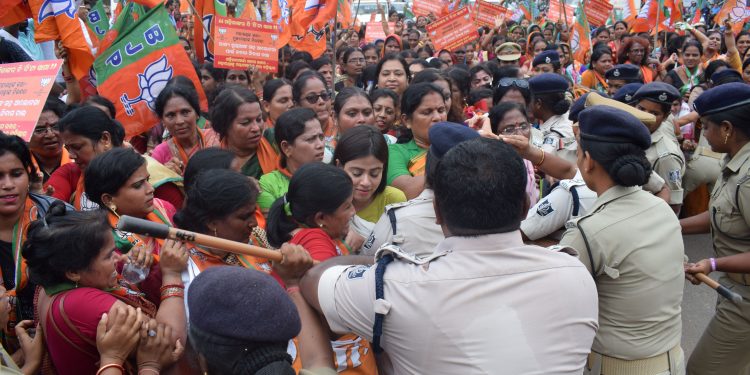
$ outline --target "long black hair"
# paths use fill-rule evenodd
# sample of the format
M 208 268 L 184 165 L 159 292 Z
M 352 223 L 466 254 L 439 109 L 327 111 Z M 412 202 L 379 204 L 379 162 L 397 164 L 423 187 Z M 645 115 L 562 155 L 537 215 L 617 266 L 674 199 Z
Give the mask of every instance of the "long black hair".
M 293 174 L 287 194 L 275 201 L 269 210 L 267 222 L 267 236 L 271 246 L 278 247 L 291 239 L 291 232 L 300 226 L 317 227 L 314 220 L 317 213 L 332 214 L 351 196 L 353 188 L 351 179 L 346 172 L 339 168 L 318 162 L 304 165 Z

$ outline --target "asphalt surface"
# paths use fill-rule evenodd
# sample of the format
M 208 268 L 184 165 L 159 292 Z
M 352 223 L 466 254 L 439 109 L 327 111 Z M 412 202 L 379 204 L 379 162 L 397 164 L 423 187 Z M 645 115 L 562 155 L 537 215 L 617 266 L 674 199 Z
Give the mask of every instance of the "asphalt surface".
M 685 353 L 686 361 L 689 357 L 700 338 L 705 328 L 713 315 L 717 296 L 716 292 L 703 284 L 696 286 L 686 281 L 683 297 L 682 310 L 683 329 L 682 342 L 682 347 Z M 691 261 L 696 261 L 702 259 L 711 257 L 713 252 L 710 235 L 689 235 L 683 237 L 686 253 Z M 719 278 L 719 273 L 712 273 L 710 276 L 715 279 Z

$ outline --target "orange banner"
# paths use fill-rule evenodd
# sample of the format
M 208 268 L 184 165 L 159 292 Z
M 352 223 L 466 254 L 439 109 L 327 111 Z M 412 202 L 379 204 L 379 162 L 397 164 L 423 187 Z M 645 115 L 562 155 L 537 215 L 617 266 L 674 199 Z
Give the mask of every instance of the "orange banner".
M 412 7 L 412 11 L 415 16 L 426 16 L 432 13 L 437 16 L 438 16 L 442 13 L 444 6 L 443 2 L 434 0 L 414 0 Z
M 570 23 L 575 22 L 575 10 L 572 6 L 566 5 L 565 8 L 565 15 L 562 11 L 563 8 L 562 3 L 558 0 L 549 0 L 549 6 L 547 12 L 547 17 L 550 21 L 557 22 Z
M 481 0 L 477 0 L 476 5 L 476 9 L 473 15 L 475 19 L 475 24 L 478 26 L 486 26 L 491 28 L 495 28 L 495 20 L 499 15 L 504 14 L 505 18 L 509 20 L 513 13 L 513 12 L 502 6 Z
M 364 39 L 366 43 L 373 43 L 379 39 L 384 41 L 386 37 L 382 22 L 367 22 L 366 27 L 365 35 Z M 390 32 L 393 32 L 395 29 L 395 22 L 388 22 L 388 27 Z
M 426 26 L 427 32 L 435 47 L 436 52 L 443 49 L 452 51 L 474 40 L 478 40 L 479 36 L 475 25 L 471 20 L 468 8 L 464 7 Z
M 260 72 L 275 73 L 278 68 L 278 51 L 275 47 L 275 40 L 278 36 L 278 25 L 273 23 L 217 16 L 213 38 L 214 42 L 214 67 L 229 69 L 246 69 L 250 66 L 255 66 Z
M 17 135 L 28 142 L 32 135 L 40 114 L 60 68 L 63 62 L 62 60 L 50 60 L 46 61 L 33 61 L 0 65 L 0 131 L 7 134 Z
M 611 13 L 613 9 L 613 5 L 607 0 L 590 0 L 585 3 L 585 11 L 588 21 L 591 26 L 597 27 L 605 25 L 605 24 Z

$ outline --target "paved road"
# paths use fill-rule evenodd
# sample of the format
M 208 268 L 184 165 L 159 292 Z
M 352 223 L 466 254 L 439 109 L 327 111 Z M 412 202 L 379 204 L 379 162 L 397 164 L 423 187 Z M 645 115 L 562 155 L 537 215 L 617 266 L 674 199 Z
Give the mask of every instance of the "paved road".
M 704 285 L 695 286 L 686 281 L 683 298 L 682 311 L 683 328 L 682 345 L 687 359 L 700 338 L 703 331 L 713 315 L 717 294 L 711 289 Z M 689 235 L 684 237 L 685 250 L 690 260 L 693 261 L 711 257 L 713 253 L 710 237 L 709 235 Z M 718 275 L 712 274 L 712 278 L 718 278 Z

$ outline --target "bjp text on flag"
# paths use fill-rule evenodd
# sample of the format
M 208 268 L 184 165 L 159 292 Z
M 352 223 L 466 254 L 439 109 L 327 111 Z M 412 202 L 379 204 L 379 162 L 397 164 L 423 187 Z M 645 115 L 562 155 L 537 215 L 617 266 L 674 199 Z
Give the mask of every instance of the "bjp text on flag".
M 34 61 L 0 65 L 0 131 L 7 134 L 17 135 L 28 142 L 32 135 L 46 98 L 55 82 L 55 78 L 62 64 L 62 60 L 50 60 L 48 61 Z
M 415 16 L 426 16 L 431 13 L 435 15 L 440 15 L 443 10 L 444 3 L 440 1 L 430 0 L 414 0 L 412 7 L 412 11 Z
M 262 72 L 272 73 L 277 71 L 278 63 L 278 51 L 275 47 L 274 38 L 278 37 L 278 25 L 271 23 L 217 16 L 214 37 L 215 44 L 214 51 L 215 58 L 214 65 L 219 68 L 230 69 L 246 69 L 252 65 Z
M 585 11 L 590 25 L 597 27 L 604 25 L 609 17 L 612 11 L 613 7 L 608 0 L 591 0 L 586 2 Z
M 365 37 L 365 43 L 373 43 L 379 39 L 384 41 L 386 37 L 382 22 L 368 22 L 366 26 Z M 388 27 L 390 31 L 395 30 L 395 22 L 389 22 Z
M 464 7 L 426 26 L 429 37 L 432 40 L 436 50 L 446 49 L 452 51 L 470 42 L 479 38 L 477 31 L 469 13 L 468 8 Z
M 501 6 L 481 0 L 477 0 L 476 5 L 476 10 L 474 13 L 476 27 L 486 26 L 491 28 L 495 28 L 495 21 L 498 16 L 502 14 L 507 20 L 512 16 L 513 12 Z

